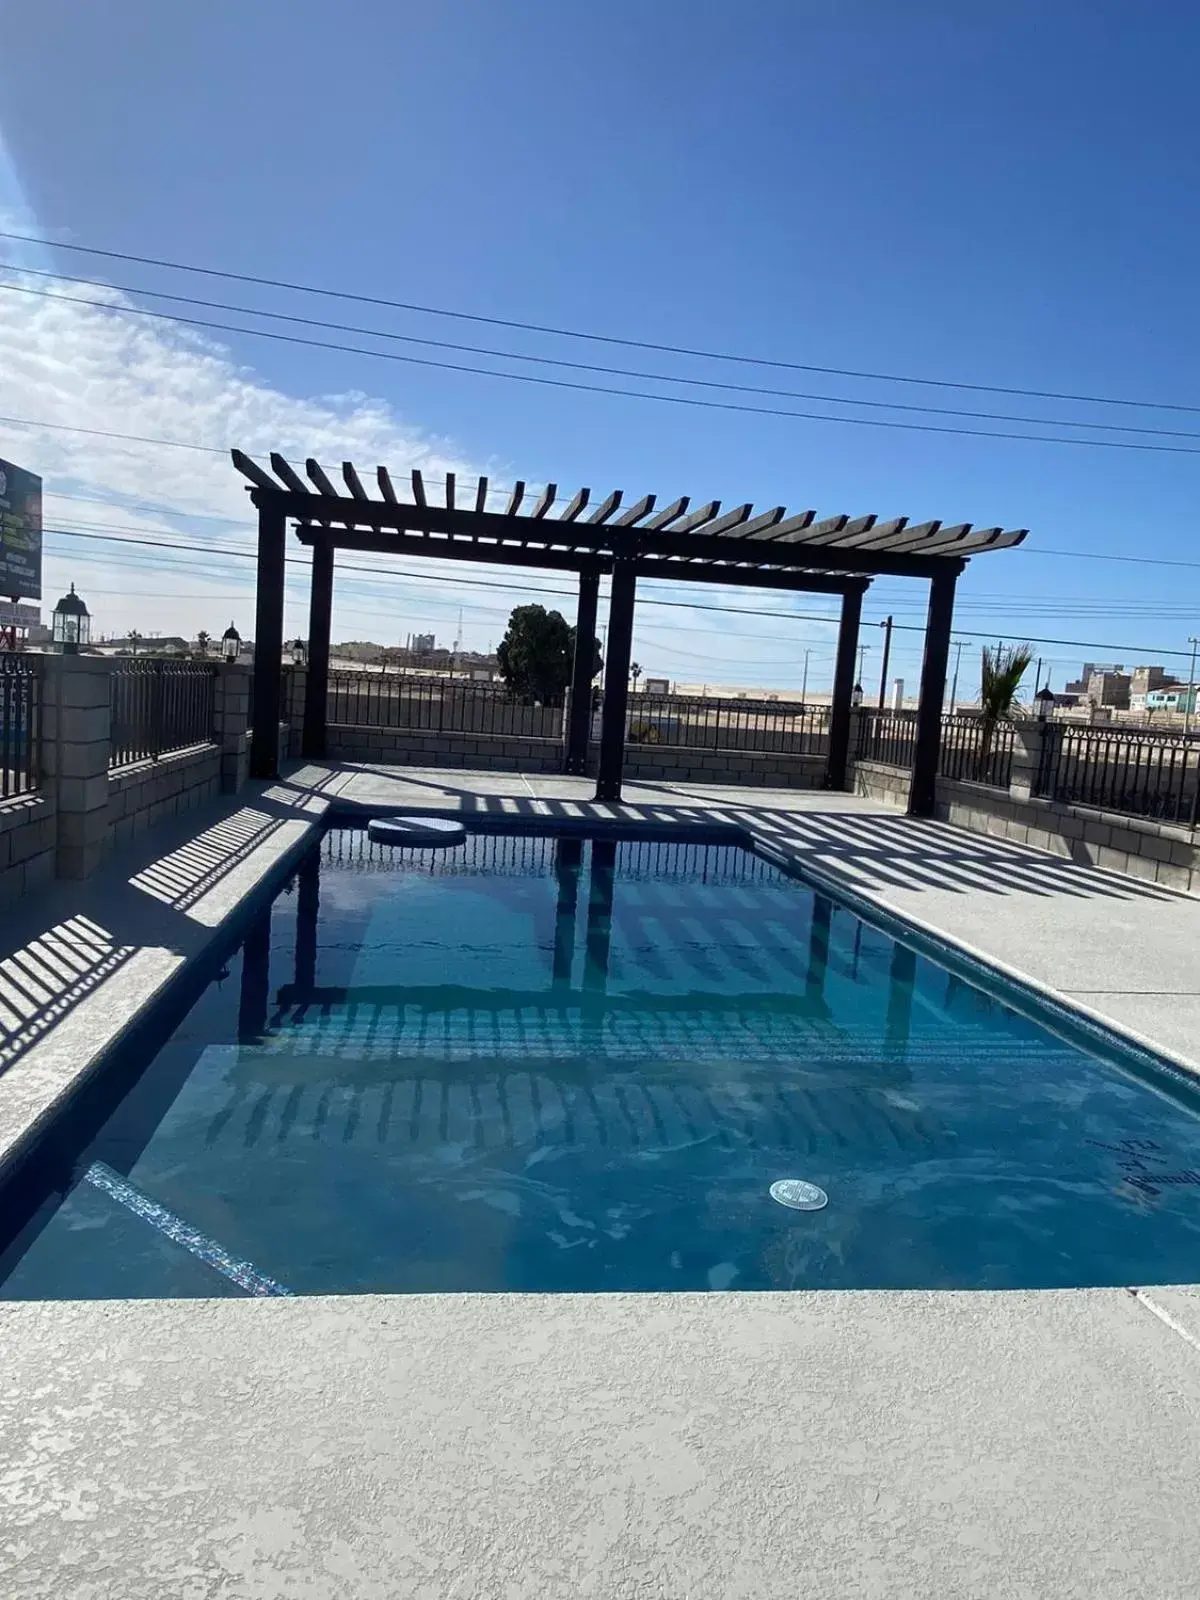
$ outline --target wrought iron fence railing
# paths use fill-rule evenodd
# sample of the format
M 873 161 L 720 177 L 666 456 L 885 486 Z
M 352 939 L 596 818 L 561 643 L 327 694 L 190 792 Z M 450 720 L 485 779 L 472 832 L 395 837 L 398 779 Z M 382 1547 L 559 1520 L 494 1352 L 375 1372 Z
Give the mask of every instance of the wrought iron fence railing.
M 42 687 L 42 670 L 40 658 L 27 654 L 0 652 L 0 800 L 35 792 L 40 786 L 40 766 Z
M 954 780 L 974 782 L 1007 790 L 1011 783 L 1015 735 L 1014 723 L 998 721 L 989 728 L 979 716 L 960 716 L 945 717 L 942 723 L 939 768 L 939 775 Z
M 852 752 L 855 759 L 911 769 L 915 750 L 916 728 L 916 711 L 867 708 L 860 710 L 857 719 L 857 742 Z
M 817 756 L 827 751 L 829 712 L 826 706 L 813 707 L 796 702 L 632 693 L 628 701 L 627 736 L 629 744 Z
M 560 739 L 563 731 L 563 705 L 525 702 L 499 685 L 431 678 L 410 678 L 382 673 L 330 673 L 326 716 L 329 724 L 420 731 L 491 734 L 520 737 Z
M 1078 727 L 1060 723 L 1046 727 L 1034 793 L 1046 799 L 1194 826 L 1200 821 L 1200 744 L 1195 740 L 1136 731 Z
M 155 658 L 133 658 L 116 663 L 110 681 L 111 725 L 110 768 L 116 768 L 209 742 L 214 738 L 216 664 Z

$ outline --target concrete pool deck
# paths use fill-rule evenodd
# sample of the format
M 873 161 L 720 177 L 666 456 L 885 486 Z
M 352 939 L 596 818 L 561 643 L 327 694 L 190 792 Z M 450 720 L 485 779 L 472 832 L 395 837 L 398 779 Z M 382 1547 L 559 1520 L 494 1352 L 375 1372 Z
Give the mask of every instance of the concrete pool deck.
M 1200 1548 L 1200 1297 L 1191 1287 L 1054 1292 L 392 1297 L 0 1304 L 0 1594 L 105 1600 L 320 1597 L 751 1597 L 1180 1597 L 1194 1595 Z M 1009 843 L 919 822 L 850 795 L 631 784 L 622 807 L 594 807 L 580 779 L 315 766 L 156 834 L 83 885 L 62 885 L 0 926 L 0 1006 L 21 983 L 25 1011 L 0 1029 L 0 1134 L 10 1137 L 156 986 L 209 946 L 246 895 L 318 827 L 328 802 L 489 815 L 736 819 L 784 856 L 932 929 L 1193 1064 L 1200 1055 L 1200 902 Z

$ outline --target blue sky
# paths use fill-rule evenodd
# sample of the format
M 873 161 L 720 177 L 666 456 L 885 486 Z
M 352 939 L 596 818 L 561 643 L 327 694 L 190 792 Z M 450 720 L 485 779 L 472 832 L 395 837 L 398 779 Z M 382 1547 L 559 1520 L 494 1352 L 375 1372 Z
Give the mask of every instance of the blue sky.
M 867 0 L 747 4 L 550 0 L 429 4 L 209 3 L 200 8 L 128 0 L 115 12 L 69 0 L 14 1 L 0 58 L 0 208 L 10 225 L 56 239 L 496 316 L 829 367 L 1197 406 L 1194 185 L 1200 129 L 1193 88 L 1200 12 L 1169 0 L 1144 9 L 1110 0 L 985 5 Z M 1058 683 L 1081 656 L 1168 660 L 1198 628 L 1195 567 L 1063 558 L 1047 550 L 1195 562 L 1196 456 L 1002 440 L 750 415 L 559 390 L 220 333 L 202 334 L 0 291 L 5 414 L 198 442 L 409 464 L 645 493 L 1030 527 L 1027 550 L 975 561 L 962 585 L 959 624 L 966 631 L 1095 641 L 1106 648 L 1045 647 Z M 38 256 L 6 245 L 3 259 L 92 278 L 534 354 L 856 399 L 1179 430 L 1196 439 L 1113 433 L 1111 439 L 1200 449 L 1200 412 L 1122 408 L 716 364 L 283 294 L 56 251 Z M 51 526 L 124 528 L 243 546 L 241 494 L 221 458 L 0 424 L 0 453 L 46 473 Z M 93 543 L 65 534 L 48 539 L 47 590 L 75 576 L 104 626 L 220 627 L 250 617 L 247 562 Z M 797 684 L 806 646 L 817 682 L 832 666 L 831 629 L 786 615 L 826 611 L 826 602 L 735 592 L 728 606 L 767 610 L 765 618 L 645 607 L 635 650 L 647 669 L 689 681 Z M 394 638 L 426 626 L 479 645 L 499 636 L 514 592 L 458 586 L 453 572 L 438 583 L 345 578 L 334 632 Z M 1084 437 L 1079 427 L 1043 428 L 804 401 L 764 401 L 803 410 Z M 878 583 L 866 615 L 919 621 L 920 586 Z M 916 677 L 917 634 L 901 634 L 895 670 Z M 304 626 L 298 581 L 289 629 Z M 164 309 L 136 293 L 112 299 Z

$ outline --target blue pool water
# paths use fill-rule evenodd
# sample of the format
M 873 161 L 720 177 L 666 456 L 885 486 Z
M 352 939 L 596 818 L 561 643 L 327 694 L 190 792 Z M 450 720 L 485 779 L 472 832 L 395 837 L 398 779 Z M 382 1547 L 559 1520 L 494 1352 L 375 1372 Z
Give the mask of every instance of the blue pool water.
M 1200 1122 L 1185 1088 L 1087 1053 L 747 852 L 726 846 L 476 835 L 452 851 L 398 851 L 347 828 L 329 834 L 160 1048 L 116 1062 L 109 1101 L 35 1165 L 0 1263 L 0 1294 L 11 1298 L 385 1291 L 556 1291 L 902 1287 L 1006 1288 L 1192 1280 L 1200 1276 Z M 768 1191 L 781 1178 L 803 1178 L 829 1194 L 822 1211 L 787 1210 Z

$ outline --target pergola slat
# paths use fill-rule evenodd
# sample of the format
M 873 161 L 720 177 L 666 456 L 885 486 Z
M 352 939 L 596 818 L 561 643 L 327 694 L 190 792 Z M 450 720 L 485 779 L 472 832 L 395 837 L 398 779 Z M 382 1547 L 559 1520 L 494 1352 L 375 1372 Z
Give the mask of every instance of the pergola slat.
M 852 539 L 873 529 L 878 519 L 873 513 L 859 518 L 851 520 L 839 517 L 827 520 L 824 524 L 815 524 L 805 535 L 803 543 L 817 545 L 849 546 Z
M 667 528 L 686 512 L 691 499 L 686 495 L 678 498 L 667 507 L 650 518 L 644 525 L 644 531 L 655 531 Z
M 377 469 L 377 482 L 383 499 L 390 504 L 397 504 L 397 496 L 388 469 L 381 464 Z
M 808 510 L 784 519 L 772 527 L 765 529 L 750 536 L 752 538 L 777 542 L 786 541 L 790 535 L 803 531 L 813 524 L 817 513 L 813 510 Z
M 234 466 L 258 488 L 270 491 L 278 488 L 276 481 L 251 458 L 235 447 L 231 453 Z
M 309 488 L 282 455 L 273 451 L 270 457 L 272 469 L 278 478 L 284 483 L 295 493 L 310 493 Z
M 864 548 L 871 551 L 923 548 L 926 542 L 936 536 L 942 528 L 942 523 L 937 518 L 921 524 L 910 526 L 889 538 L 881 538 L 877 543 L 869 542 Z
M 705 524 L 689 530 L 701 537 L 719 536 L 739 527 L 749 519 L 753 509 L 752 503 L 746 503 Z
M 613 526 L 622 527 L 632 526 L 653 510 L 656 498 L 654 494 L 648 494 L 621 514 L 616 520 Z
M 308 458 L 306 462 L 306 471 L 310 479 L 316 486 L 321 495 L 340 500 L 342 499 L 317 461 L 313 458 Z
M 512 517 L 516 515 L 523 501 L 525 492 L 525 484 L 523 480 L 517 480 L 514 485 L 505 511 L 503 515 Z
M 411 472 L 411 479 L 414 503 L 418 506 L 425 507 L 427 503 L 422 471 L 414 467 Z
M 553 505 L 557 495 L 557 485 L 549 482 L 545 487 L 534 508 L 530 515 L 533 520 L 542 520 Z
M 617 489 L 612 492 L 591 515 L 587 520 L 588 525 L 600 525 L 607 521 L 622 502 L 623 491 Z
M 447 510 L 454 510 L 456 506 L 456 473 L 448 470 L 445 477 L 445 502 Z
M 786 507 L 778 506 L 751 519 L 739 530 L 739 536 L 748 539 L 757 537 L 764 532 L 775 528 L 782 520 L 786 514 Z
M 477 481 L 475 507 L 476 512 L 481 514 L 485 512 L 486 508 L 489 489 L 489 481 L 487 476 L 481 475 Z
M 715 517 L 719 511 L 721 502 L 717 500 L 712 500 L 687 516 L 675 527 L 670 531 L 675 534 L 681 534 L 690 533 Z
M 581 488 L 572 499 L 558 520 L 565 524 L 575 521 L 589 502 L 591 491 L 587 488 Z
M 367 495 L 352 463 L 347 461 L 342 464 L 343 478 L 352 496 L 359 500 L 368 500 Z

